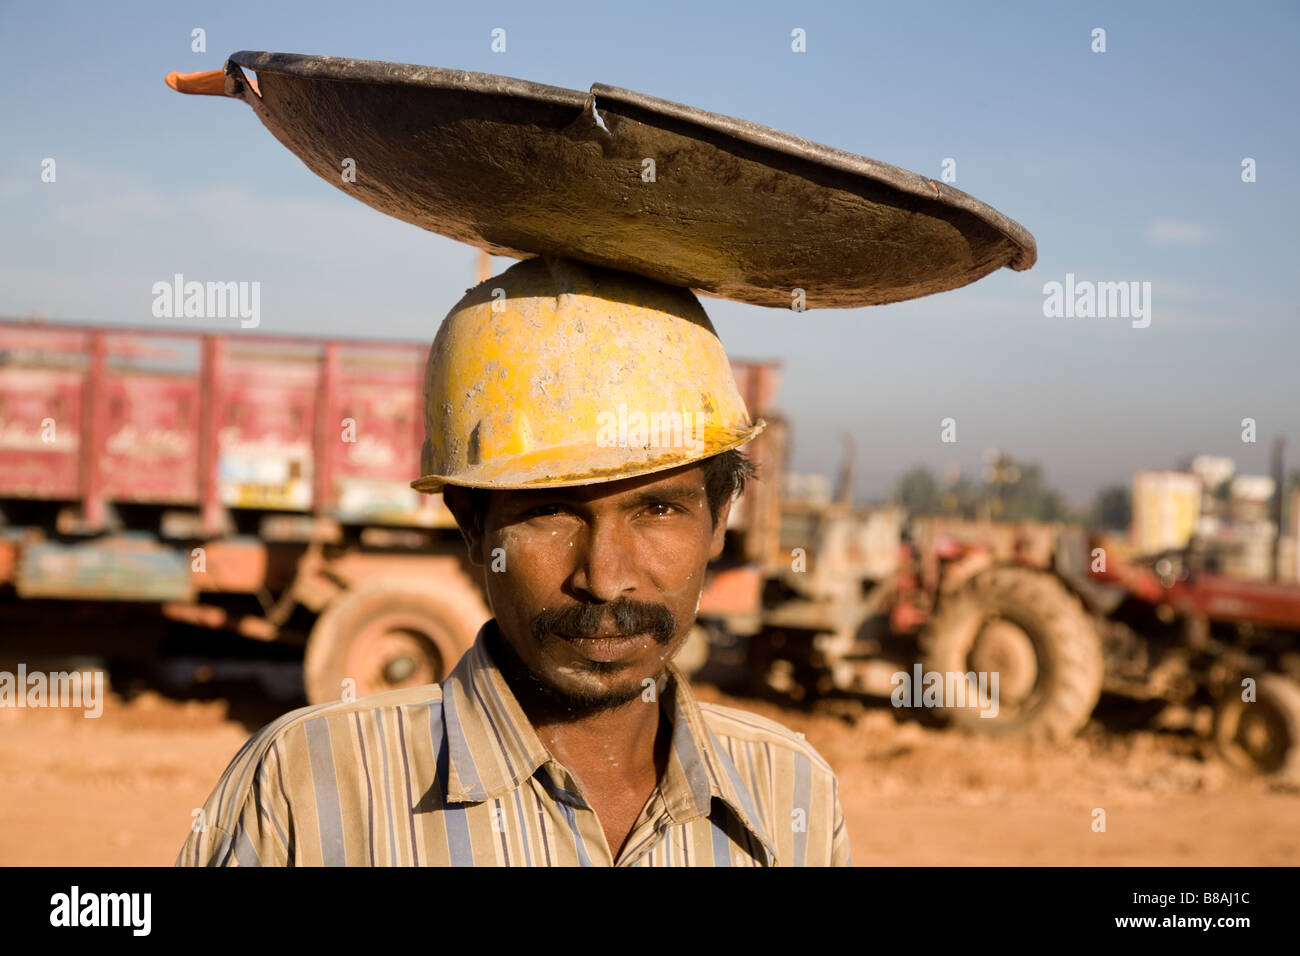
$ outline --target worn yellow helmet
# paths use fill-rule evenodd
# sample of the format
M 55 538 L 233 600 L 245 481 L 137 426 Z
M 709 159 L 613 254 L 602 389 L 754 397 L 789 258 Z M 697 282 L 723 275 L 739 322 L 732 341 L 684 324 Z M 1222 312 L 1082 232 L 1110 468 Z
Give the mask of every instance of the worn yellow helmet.
M 630 274 L 550 257 L 525 260 L 471 289 L 442 322 L 428 356 L 425 379 L 426 429 L 420 478 L 410 484 L 421 492 L 438 492 L 447 484 L 478 488 L 517 489 L 570 486 L 612 481 L 673 468 L 713 456 L 749 442 L 765 427 L 761 420 L 751 422 L 714 328 L 692 291 Z

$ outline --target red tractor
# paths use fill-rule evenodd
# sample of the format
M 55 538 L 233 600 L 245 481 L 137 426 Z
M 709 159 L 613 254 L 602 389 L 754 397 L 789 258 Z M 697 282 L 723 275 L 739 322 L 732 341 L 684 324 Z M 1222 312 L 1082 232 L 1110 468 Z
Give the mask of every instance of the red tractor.
M 1000 713 L 986 721 L 971 707 L 950 711 L 952 721 L 988 733 L 1019 732 L 1057 738 L 1070 736 L 1086 723 L 1103 692 L 1145 703 L 1152 714 L 1170 707 L 1189 714 L 1206 705 L 1213 710 L 1212 734 L 1219 751 L 1236 766 L 1286 777 L 1300 777 L 1300 584 L 1235 579 L 1213 567 L 1197 544 L 1137 560 L 1078 529 L 1024 525 L 1013 538 L 1009 553 L 986 541 L 964 542 L 948 532 L 931 535 L 899 574 L 890 612 L 891 635 L 914 634 L 927 671 L 997 671 L 1000 675 Z
M 890 567 L 869 572 L 863 530 L 883 523 L 884 515 L 835 504 L 814 509 L 814 532 L 802 526 L 787 500 L 783 510 L 782 553 L 809 541 L 807 570 L 768 575 L 761 629 L 747 643 L 752 684 L 800 700 L 835 691 L 890 698 L 898 693 L 901 675 L 998 675 L 996 708 L 944 703 L 921 711 L 977 732 L 1067 739 L 1088 723 L 1104 692 L 1133 702 L 1144 720 L 1163 710 L 1162 723 L 1211 708 L 1214 740 L 1227 759 L 1240 766 L 1283 776 L 1300 776 L 1300 585 L 1236 580 L 1199 559 L 1197 547 L 1134 561 L 1074 526 L 914 518 Z
M 1300 777 L 1300 584 L 1233 579 L 1210 565 L 1194 540 L 1192 547 L 1133 562 L 1112 555 L 1091 577 L 1121 591 L 1122 599 L 1105 621 L 1109 684 L 1119 691 L 1180 705 L 1213 704 L 1213 736 L 1220 753 L 1239 766 L 1293 778 Z

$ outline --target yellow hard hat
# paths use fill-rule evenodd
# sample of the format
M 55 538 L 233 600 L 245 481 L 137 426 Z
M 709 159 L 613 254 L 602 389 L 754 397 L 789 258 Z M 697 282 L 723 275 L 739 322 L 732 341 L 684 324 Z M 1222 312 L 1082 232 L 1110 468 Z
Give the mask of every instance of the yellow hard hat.
M 751 421 L 714 328 L 692 291 L 634 275 L 554 257 L 527 259 L 471 289 L 442 322 L 429 353 L 425 374 L 426 432 L 419 478 L 410 485 L 421 492 L 438 492 L 447 484 L 476 488 L 523 489 L 593 484 L 652 473 L 699 461 L 749 442 L 764 428 L 763 420 Z

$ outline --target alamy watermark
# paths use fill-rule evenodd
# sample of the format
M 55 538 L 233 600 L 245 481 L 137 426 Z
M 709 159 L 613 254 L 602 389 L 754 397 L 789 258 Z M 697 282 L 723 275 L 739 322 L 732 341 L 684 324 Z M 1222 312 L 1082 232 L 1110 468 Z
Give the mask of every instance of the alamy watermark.
M 61 671 L 56 672 L 28 671 L 25 663 L 19 663 L 16 672 L 0 671 L 0 707 L 25 708 L 83 708 L 85 718 L 98 718 L 102 716 L 104 699 L 104 675 L 102 671 L 67 672 Z
M 1043 315 L 1050 318 L 1130 318 L 1134 328 L 1145 328 L 1150 325 L 1152 316 L 1151 281 L 1094 282 L 1087 280 L 1076 282 L 1074 273 L 1066 273 L 1065 282 L 1048 281 L 1043 287 Z
M 962 672 L 923 671 L 921 663 L 916 663 L 911 674 L 905 671 L 894 672 L 890 680 L 894 688 L 890 696 L 893 707 L 918 707 L 939 708 L 978 707 L 981 718 L 995 718 L 999 712 L 999 675 L 998 671 Z
M 83 893 L 78 885 L 72 885 L 68 893 L 56 893 L 51 898 L 50 925 L 56 927 L 130 927 L 134 936 L 148 936 L 151 931 L 151 892 Z
M 154 296 L 151 314 L 156 318 L 240 318 L 241 328 L 256 328 L 260 322 L 260 281 L 199 282 L 185 280 L 183 274 L 176 273 L 171 282 L 160 281 L 153 284 L 151 291 Z
M 683 448 L 699 452 L 704 446 L 704 432 L 707 413 L 682 412 L 678 410 L 652 411 L 648 412 L 639 410 L 629 411 L 626 404 L 620 403 L 616 411 L 602 411 L 596 417 L 598 447 Z

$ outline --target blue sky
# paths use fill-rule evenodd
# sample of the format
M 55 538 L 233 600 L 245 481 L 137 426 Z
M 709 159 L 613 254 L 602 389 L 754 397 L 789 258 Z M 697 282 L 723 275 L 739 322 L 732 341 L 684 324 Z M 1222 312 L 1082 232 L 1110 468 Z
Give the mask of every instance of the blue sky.
M 0 49 L 9 74 L 0 125 L 0 315 L 153 326 L 151 284 L 174 274 L 262 282 L 262 332 L 427 340 L 473 276 L 474 250 L 376 213 L 310 173 L 239 102 L 177 95 L 162 83 L 166 72 L 217 69 L 237 49 L 342 55 L 498 73 L 580 90 L 600 81 L 750 120 L 938 178 L 944 157 L 957 160 L 957 186 L 1024 224 L 1037 238 L 1040 262 L 1027 273 L 1000 272 L 964 289 L 888 307 L 794 313 L 705 299 L 729 355 L 784 360 L 783 408 L 794 423 L 794 468 L 833 473 L 843 430 L 857 438 L 861 498 L 882 497 L 912 463 L 976 471 L 990 446 L 1042 463 L 1049 481 L 1077 501 L 1143 467 L 1172 467 L 1187 452 L 1229 454 L 1246 473 L 1265 471 L 1270 437 L 1289 433 L 1291 463 L 1300 463 L 1300 336 L 1295 284 L 1300 194 L 1299 6 L 1289 3 L 709 3 L 177 3 L 0 3 Z M 1152 282 L 1152 324 L 1140 330 L 1123 318 L 1045 319 L 1043 283 L 1078 279 Z M 1258 420 L 1259 444 L 1241 444 L 1242 418 Z M 940 442 L 940 420 L 957 419 L 957 444 Z M 57 183 L 41 183 L 41 159 L 57 160 Z M 1242 158 L 1256 159 L 1257 182 L 1241 182 Z M 190 51 L 193 28 L 206 30 L 207 53 Z M 790 51 L 793 28 L 806 30 L 807 53 Z M 1090 51 L 1093 28 L 1106 29 L 1106 53 Z M 494 27 L 506 29 L 506 53 L 489 49 Z

